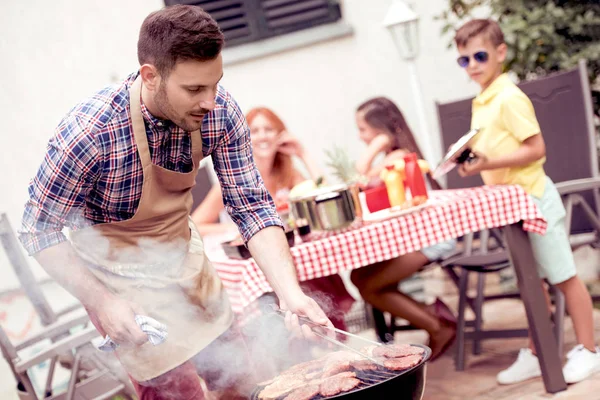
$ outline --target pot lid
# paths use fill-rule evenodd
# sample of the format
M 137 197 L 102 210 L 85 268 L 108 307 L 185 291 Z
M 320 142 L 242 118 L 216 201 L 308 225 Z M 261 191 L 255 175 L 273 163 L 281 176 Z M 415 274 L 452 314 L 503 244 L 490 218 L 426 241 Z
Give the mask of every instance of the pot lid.
M 349 186 L 345 184 L 339 184 L 337 185 L 331 185 L 323 187 L 318 188 L 304 195 L 295 197 L 289 199 L 290 201 L 311 199 L 320 196 L 328 194 L 333 194 L 349 189 Z

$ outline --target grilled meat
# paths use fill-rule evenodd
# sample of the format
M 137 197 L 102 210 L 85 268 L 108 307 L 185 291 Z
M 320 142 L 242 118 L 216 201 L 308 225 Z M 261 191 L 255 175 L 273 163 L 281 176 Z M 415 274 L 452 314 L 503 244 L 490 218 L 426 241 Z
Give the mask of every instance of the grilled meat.
M 325 397 L 337 395 L 337 394 L 351 390 L 358 386 L 361 382 L 357 379 L 348 375 L 343 375 L 349 373 L 344 373 L 325 379 L 320 385 L 320 394 Z
M 291 391 L 298 388 L 306 383 L 303 375 L 297 374 L 289 374 L 285 375 L 280 375 L 275 381 L 264 388 L 259 394 L 259 399 L 269 400 L 273 400 L 285 395 Z
M 363 359 L 358 355 L 348 351 L 340 351 L 331 353 L 325 356 L 326 361 L 323 368 L 322 377 L 328 377 L 333 376 L 341 372 L 350 371 L 351 369 L 351 363 Z
M 391 345 L 379 346 L 373 349 L 373 356 L 378 357 L 394 358 L 410 356 L 411 355 L 420 355 L 424 353 L 424 349 L 419 347 L 408 345 L 410 344 L 393 344 Z
M 325 378 L 326 377 L 331 377 L 338 374 L 342 372 L 349 371 L 351 370 L 351 362 L 349 361 L 343 361 L 333 364 L 331 364 L 324 368 L 322 373 L 321 376 Z
M 373 357 L 373 350 L 377 348 L 382 346 L 372 345 L 371 346 L 367 346 L 362 348 L 360 351 L 362 353 L 370 357 Z
M 356 370 L 359 371 L 374 371 L 379 369 L 379 366 L 375 363 L 369 360 L 358 360 L 351 363 L 351 367 Z
M 324 366 L 326 362 L 326 358 L 321 358 L 312 360 L 297 364 L 289 368 L 280 375 L 293 374 L 307 374 L 316 371 L 321 370 Z
M 320 393 L 320 385 L 309 385 L 296 389 L 283 399 L 285 400 L 309 400 L 311 399 Z
M 405 357 L 386 359 L 384 362 L 384 367 L 390 370 L 399 371 L 414 367 L 414 366 L 418 365 L 422 358 L 422 355 L 410 355 Z
M 294 365 L 273 379 L 263 382 L 260 386 L 266 385 L 258 395 L 258 399 L 267 400 L 278 399 L 284 397 L 288 400 L 308 400 L 318 395 L 328 397 L 352 390 L 361 384 L 354 371 L 361 372 L 375 371 L 381 369 L 381 365 L 348 351 L 338 351 L 326 355 L 318 359 Z M 388 370 L 399 371 L 406 370 L 419 364 L 423 358 L 424 348 L 402 344 L 396 345 L 372 346 L 362 348 L 362 352 L 378 360 Z

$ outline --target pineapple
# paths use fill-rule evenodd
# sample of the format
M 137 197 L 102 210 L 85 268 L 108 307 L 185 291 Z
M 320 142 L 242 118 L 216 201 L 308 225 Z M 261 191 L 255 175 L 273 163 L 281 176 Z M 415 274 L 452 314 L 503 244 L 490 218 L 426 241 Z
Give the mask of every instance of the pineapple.
M 346 150 L 336 145 L 334 145 L 332 150 L 324 150 L 328 160 L 327 166 L 333 169 L 333 175 L 345 184 L 356 183 L 365 183 L 369 180 L 364 176 L 360 175 L 356 170 L 354 165 L 354 161 L 350 159 Z

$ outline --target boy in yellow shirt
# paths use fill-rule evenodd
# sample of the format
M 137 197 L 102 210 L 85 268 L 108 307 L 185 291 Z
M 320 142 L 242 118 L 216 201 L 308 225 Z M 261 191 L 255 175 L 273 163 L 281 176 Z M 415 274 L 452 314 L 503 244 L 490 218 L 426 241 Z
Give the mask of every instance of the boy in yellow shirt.
M 565 295 L 567 308 L 572 320 L 578 344 L 567 356 L 568 360 L 562 371 L 568 384 L 578 382 L 600 370 L 600 355 L 595 344 L 591 298 L 584 284 L 577 276 L 573 257 L 565 225 L 565 211 L 560 197 L 552 181 L 546 176 L 543 166 L 545 159 L 545 145 L 531 100 L 502 72 L 507 50 L 502 31 L 497 22 L 487 19 L 476 19 L 465 24 L 457 31 L 454 39 L 460 55 L 457 60 L 471 78 L 481 86 L 482 91 L 473 101 L 471 128 L 482 128 L 472 145 L 472 149 L 476 156 L 474 161 L 461 165 L 459 172 L 463 177 L 480 173 L 485 184 L 516 184 L 521 186 L 532 196 L 548 223 L 547 233 L 543 236 L 531 233 L 530 237 L 540 276 L 559 288 Z M 507 369 L 498 374 L 497 379 L 500 384 L 511 384 L 542 375 L 533 345 L 530 340 L 529 349 L 521 349 L 517 360 Z

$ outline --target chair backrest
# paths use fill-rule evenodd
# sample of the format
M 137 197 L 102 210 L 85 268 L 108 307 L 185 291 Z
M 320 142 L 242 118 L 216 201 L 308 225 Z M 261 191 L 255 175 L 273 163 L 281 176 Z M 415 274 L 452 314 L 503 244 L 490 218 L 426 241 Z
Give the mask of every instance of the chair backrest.
M 196 185 L 192 188 L 193 202 L 192 210 L 195 210 L 205 198 L 212 186 L 212 184 L 209 175 L 208 167 L 204 166 L 199 169 L 196 179 Z
M 532 102 L 546 142 L 547 160 L 545 167 L 547 174 L 556 182 L 561 182 L 598 176 L 598 160 L 591 93 L 585 59 L 581 60 L 577 68 L 535 80 L 521 83 L 519 87 L 528 95 Z M 472 98 L 449 103 L 437 104 L 439 123 L 445 149 L 470 129 Z M 481 178 L 477 177 L 466 179 L 461 178 L 454 171 L 447 175 L 447 188 L 473 187 L 482 184 Z M 573 216 L 572 232 L 588 231 L 592 229 L 586 217 L 577 209 Z M 591 205 L 598 206 L 593 193 L 583 194 Z

